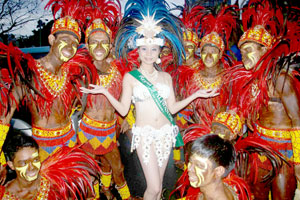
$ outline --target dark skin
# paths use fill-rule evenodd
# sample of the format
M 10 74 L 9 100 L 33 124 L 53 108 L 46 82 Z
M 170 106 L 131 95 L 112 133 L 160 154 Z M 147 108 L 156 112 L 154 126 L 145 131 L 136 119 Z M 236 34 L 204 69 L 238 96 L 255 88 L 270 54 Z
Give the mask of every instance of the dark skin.
M 77 49 L 78 43 L 77 38 L 70 34 L 62 33 L 55 36 L 53 35 L 49 35 L 48 39 L 51 46 L 50 52 L 44 57 L 38 60 L 45 69 L 51 72 L 56 75 L 61 75 L 61 67 L 65 61 L 64 59 L 69 59 L 73 57 L 76 52 L 75 49 Z M 46 129 L 49 128 L 57 128 L 62 127 L 68 124 L 71 120 L 69 116 L 72 110 L 73 105 L 70 105 L 68 111 L 64 112 L 65 107 L 64 107 L 63 103 L 60 99 L 56 98 L 53 102 L 52 111 L 49 117 L 43 117 L 40 115 L 34 102 L 29 102 L 29 108 L 32 115 L 32 125 L 37 127 L 41 127 Z M 62 42 L 66 45 L 60 50 Z M 62 58 L 62 55 L 65 55 L 66 58 Z
M 8 165 L 9 165 L 11 169 L 16 170 L 17 177 L 6 185 L 6 190 L 13 194 L 19 199 L 33 199 L 36 195 L 39 190 L 40 186 L 40 182 L 41 180 L 39 174 L 38 176 L 35 180 L 31 181 L 26 180 L 16 168 L 25 166 L 27 163 L 28 167 L 25 174 L 39 173 L 39 169 L 34 166 L 33 163 L 39 161 L 39 158 L 34 154 L 35 152 L 38 156 L 38 150 L 32 147 L 25 147 L 16 152 L 14 159 L 12 160 L 14 161 L 8 161 Z
M 64 33 L 60 33 L 55 36 L 51 34 L 48 38 L 49 44 L 51 45 L 50 52 L 44 57 L 38 60 L 37 61 L 47 70 L 51 72 L 56 75 L 61 74 L 61 67 L 66 60 L 72 58 L 76 51 L 78 44 L 78 39 L 74 36 L 70 34 Z M 63 112 L 65 108 L 64 107 L 62 102 L 58 98 L 54 99 L 53 104 L 52 111 L 49 117 L 42 117 L 37 109 L 37 105 L 33 102 L 28 102 L 28 106 L 31 113 L 32 119 L 32 125 L 37 127 L 48 128 L 56 128 L 63 127 L 71 121 L 69 116 L 72 110 L 73 105 L 70 105 L 67 112 Z M 16 87 L 12 89 L 12 93 L 17 102 L 12 101 L 12 104 L 8 113 L 7 114 L 1 113 L 0 118 L 0 123 L 5 124 L 9 124 L 12 117 L 19 104 L 24 97 L 25 93 L 24 85 L 19 84 L 16 80 Z M 4 181 L 6 176 L 1 176 L 0 183 L 1 185 Z M 5 168 L 2 168 L 1 173 L 5 174 Z M 64 45 L 62 45 L 62 40 L 63 42 Z M 63 57 L 60 55 L 64 55 Z
M 47 71 L 51 72 L 56 75 L 61 75 L 61 67 L 66 60 L 63 59 L 69 59 L 73 57 L 76 51 L 78 44 L 77 38 L 70 34 L 61 33 L 56 36 L 52 35 L 49 35 L 48 39 L 51 46 L 50 51 L 46 56 L 38 60 L 37 60 Z M 48 128 L 58 128 L 64 126 L 70 122 L 69 114 L 71 113 L 72 109 L 72 104 L 69 108 L 64 114 L 63 110 L 65 109 L 62 102 L 58 98 L 53 100 L 53 104 L 52 111 L 49 117 L 42 117 L 39 112 L 35 103 L 36 102 L 28 102 L 28 106 L 32 116 L 32 125 L 37 127 Z M 1 123 L 5 124 L 9 124 L 10 121 L 17 107 L 14 101 L 7 115 L 2 114 L 1 119 Z M 13 94 L 18 103 L 22 100 L 25 94 L 24 91 L 24 86 L 17 84 L 15 85 L 18 86 L 13 89 Z M 63 41 L 65 45 L 61 45 Z M 64 54 L 64 57 L 60 56 Z
M 102 32 L 98 32 L 89 36 L 89 38 L 87 47 L 91 56 L 92 56 L 94 65 L 97 69 L 99 74 L 109 74 L 110 67 L 110 60 L 109 53 L 111 48 L 110 41 L 106 33 Z M 118 147 L 115 147 L 112 151 L 100 156 L 101 155 L 93 155 L 101 164 L 101 168 L 103 172 L 108 172 L 112 171 L 112 177 L 116 185 L 121 186 L 125 183 L 125 180 L 123 172 L 124 168 L 121 162 L 120 153 Z M 91 95 L 92 101 L 92 105 L 86 108 L 85 113 L 90 117 L 98 121 L 109 122 L 115 119 L 115 110 L 113 106 L 109 102 L 105 96 L 100 94 L 101 95 Z M 110 191 L 103 191 L 108 199 L 112 199 L 112 195 Z
M 296 93 L 293 82 L 293 78 L 285 72 L 281 72 L 277 78 L 275 84 L 270 80 L 268 83 L 269 89 L 268 93 L 270 99 L 277 99 L 277 101 L 269 101 L 267 105 L 262 108 L 259 113 L 258 123 L 265 127 L 273 129 L 287 129 L 298 128 L 300 127 L 300 123 L 299 100 Z M 295 175 L 299 181 L 300 179 L 300 166 L 297 165 L 290 167 L 286 164 L 284 164 L 280 171 L 279 175 L 275 179 L 271 184 L 272 194 L 272 199 L 292 199 L 296 188 L 296 182 Z M 247 54 L 251 54 L 254 50 L 260 57 L 266 52 L 264 47 L 262 47 L 256 43 L 250 44 L 254 42 L 247 42 L 241 46 L 241 52 L 243 56 L 243 62 L 245 61 L 249 63 L 247 60 Z M 258 195 L 257 199 L 258 198 L 262 197 L 263 192 L 261 191 L 263 188 L 267 190 L 271 188 L 265 187 L 264 183 L 259 183 L 252 186 L 250 186 L 254 188 L 252 190 Z M 258 172 L 263 175 L 269 172 L 262 169 Z M 250 129 L 254 129 L 251 125 L 248 125 Z M 249 49 L 245 50 L 245 45 Z
M 204 64 L 204 68 L 198 72 L 202 75 L 201 76 L 206 82 L 211 83 L 215 81 L 220 75 L 223 71 L 223 69 L 222 65 L 219 61 L 219 60 L 222 56 L 220 50 L 215 46 L 211 45 L 207 44 L 209 45 L 204 45 L 202 49 L 201 50 L 201 58 Z M 195 101 L 195 105 L 197 105 L 197 101 L 204 101 L 206 106 L 205 107 L 205 112 L 206 112 L 210 115 L 215 114 L 220 112 L 225 111 L 225 107 L 220 107 L 222 106 L 215 107 L 213 104 L 214 99 L 219 97 L 217 96 L 212 98 L 197 100 Z M 197 106 L 196 108 L 195 106 L 194 110 L 198 110 Z M 200 108 L 198 109 L 202 109 L 204 108 Z M 201 122 L 196 122 L 199 123 Z
M 93 62 L 98 71 L 99 74 L 108 74 L 109 71 L 111 66 L 110 65 L 109 61 L 107 61 L 107 58 L 109 58 L 109 51 L 107 51 L 104 47 L 108 44 L 110 49 L 111 47 L 109 39 L 105 33 L 95 33 L 89 37 L 89 43 L 87 47 L 88 47 L 90 54 L 93 58 Z M 91 96 L 92 100 L 92 106 L 86 108 L 85 113 L 92 118 L 99 121 L 109 122 L 113 120 L 115 117 L 115 110 L 104 95 L 93 95 Z M 93 45 L 98 45 L 94 48 L 92 48 Z M 100 56 L 95 55 L 98 53 Z M 100 103 L 94 103 L 96 102 L 102 102 Z M 101 112 L 98 111 L 101 110 Z

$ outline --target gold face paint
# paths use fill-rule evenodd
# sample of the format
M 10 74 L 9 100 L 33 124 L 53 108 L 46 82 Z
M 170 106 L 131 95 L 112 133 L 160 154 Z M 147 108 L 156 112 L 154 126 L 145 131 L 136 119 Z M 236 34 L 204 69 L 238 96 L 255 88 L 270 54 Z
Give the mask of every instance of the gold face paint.
M 208 169 L 207 158 L 203 158 L 199 156 L 196 155 L 192 157 L 194 157 L 194 160 L 197 160 L 197 162 L 202 164 L 204 166 L 201 168 L 196 165 L 194 166 L 195 172 L 196 177 L 197 175 L 198 180 L 196 181 L 190 182 L 191 186 L 195 188 L 200 187 L 200 186 L 205 180 L 203 173 Z M 189 161 L 188 165 L 188 169 L 190 170 L 192 166 L 192 165 Z
M 97 46 L 97 44 L 95 43 L 87 45 L 89 46 L 89 50 L 91 53 L 92 55 L 94 51 L 94 50 Z
M 60 43 L 58 46 L 59 51 L 60 59 L 61 60 L 64 62 L 66 62 L 75 55 L 75 54 L 77 50 L 77 48 L 73 46 L 72 45 L 73 52 L 71 53 L 73 53 L 70 57 L 70 58 L 64 56 L 62 52 L 62 49 L 68 45 L 68 43 L 64 41 L 61 40 L 59 41 Z
M 188 42 L 185 46 L 186 56 L 186 60 L 187 60 L 194 56 L 195 50 L 195 45 L 192 43 Z
M 95 60 L 101 60 L 107 57 L 108 53 L 109 55 L 110 44 L 106 43 L 102 44 L 104 43 L 100 43 L 101 48 L 103 48 L 105 52 L 101 58 L 97 58 L 99 57 L 94 53 L 94 50 L 97 48 L 98 44 L 96 43 L 92 43 L 94 44 L 89 44 L 88 47 L 89 47 L 89 51 L 92 55 Z
M 248 70 L 252 69 L 256 64 L 260 58 L 258 55 L 259 52 L 255 51 L 254 44 L 252 43 L 247 43 L 242 46 L 242 49 L 248 49 L 246 48 L 250 49 L 248 51 L 250 52 L 246 53 L 246 58 L 250 59 L 249 60 L 249 61 L 245 63 L 245 61 L 243 61 L 244 63 L 244 67 Z M 243 55 L 243 50 L 242 53 Z
M 19 172 L 21 176 L 27 180 L 26 177 L 26 173 L 28 166 L 28 164 L 24 165 L 26 166 L 20 167 L 15 167 L 15 169 Z
M 208 62 L 206 61 L 207 53 L 204 53 L 200 56 L 202 56 L 203 64 L 204 62 L 205 66 L 210 67 L 217 65 L 216 64 L 219 60 L 219 54 L 215 53 L 211 54 L 212 58 L 213 58 L 213 62 Z
M 105 51 L 105 58 L 109 52 L 109 47 L 111 46 L 107 43 L 103 44 L 101 42 L 101 46 Z
M 67 47 L 67 43 L 63 41 L 60 41 L 60 44 L 58 46 L 59 50 L 60 60 L 64 61 L 65 62 L 66 62 L 70 59 L 66 57 L 65 57 L 62 52 L 62 50 L 66 45 Z
M 16 170 L 19 171 L 20 175 L 25 179 L 30 182 L 37 179 L 38 175 L 38 172 L 37 172 L 35 176 L 30 176 L 26 175 L 27 170 L 29 166 L 28 162 L 25 166 L 21 167 L 15 167 Z M 41 162 L 38 160 L 39 161 L 32 162 L 32 165 L 39 170 L 36 170 L 39 171 L 41 166 Z M 39 156 L 38 152 L 36 152 L 32 154 L 32 156 L 34 160 Z

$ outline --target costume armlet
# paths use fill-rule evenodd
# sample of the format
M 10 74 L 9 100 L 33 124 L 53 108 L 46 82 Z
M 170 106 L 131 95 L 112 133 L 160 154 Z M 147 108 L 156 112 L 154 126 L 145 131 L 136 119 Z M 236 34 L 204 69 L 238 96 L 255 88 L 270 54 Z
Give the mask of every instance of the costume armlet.
M 6 136 L 9 130 L 10 125 L 0 124 L 0 150 L 1 148 L 0 163 L 1 165 L 5 165 L 6 164 L 6 160 L 3 152 L 2 151 L 2 147 L 6 138 Z
M 291 138 L 293 151 L 294 160 L 294 164 L 296 165 L 300 164 L 300 139 L 299 141 L 300 137 L 300 129 L 294 129 L 290 131 Z
M 126 120 L 128 123 L 130 127 L 131 129 L 132 127 L 135 122 L 134 110 L 134 106 L 135 105 L 131 104 L 129 112 L 125 119 L 126 119 Z

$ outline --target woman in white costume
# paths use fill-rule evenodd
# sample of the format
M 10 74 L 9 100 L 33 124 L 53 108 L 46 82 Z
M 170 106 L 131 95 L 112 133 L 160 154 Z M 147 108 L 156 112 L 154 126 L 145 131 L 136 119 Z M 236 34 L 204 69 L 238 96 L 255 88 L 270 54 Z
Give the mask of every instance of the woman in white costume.
M 128 113 L 130 107 L 131 101 L 135 104 L 136 114 L 136 120 L 132 130 L 133 135 L 131 147 L 132 150 L 136 149 L 147 183 L 147 187 L 144 196 L 144 200 L 151 200 L 160 199 L 162 188 L 163 177 L 171 150 L 175 143 L 180 143 L 180 139 L 178 133 L 178 128 L 174 122 L 172 115 L 176 113 L 185 107 L 196 98 L 208 98 L 216 95 L 216 91 L 212 91 L 200 90 L 190 96 L 182 101 L 176 102 L 171 77 L 168 73 L 160 71 L 158 67 L 161 48 L 164 44 L 164 39 L 168 39 L 173 45 L 173 50 L 176 54 L 175 57 L 180 63 L 184 50 L 181 41 L 181 32 L 179 27 L 177 18 L 169 12 L 166 2 L 161 0 L 149 0 L 139 1 L 129 0 L 125 7 L 125 13 L 121 23 L 120 29 L 115 40 L 117 56 L 126 55 L 128 48 L 128 40 L 132 40 L 134 47 L 138 48 L 140 67 L 124 75 L 123 88 L 120 101 L 116 99 L 109 93 L 107 89 L 96 85 L 90 85 L 93 89 L 81 88 L 82 92 L 92 94 L 97 94 L 101 93 L 106 96 L 118 113 L 124 116 Z

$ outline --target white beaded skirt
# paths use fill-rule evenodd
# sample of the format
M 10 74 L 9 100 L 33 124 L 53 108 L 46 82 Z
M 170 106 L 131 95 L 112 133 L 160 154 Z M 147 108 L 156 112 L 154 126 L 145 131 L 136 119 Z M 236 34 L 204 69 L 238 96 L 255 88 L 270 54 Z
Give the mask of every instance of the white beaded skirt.
M 136 149 L 139 145 L 142 145 L 143 151 L 143 163 L 147 164 L 148 162 L 149 164 L 150 154 L 150 148 L 153 142 L 155 150 L 155 153 L 157 157 L 157 161 L 160 168 L 162 165 L 164 160 L 168 160 L 170 154 L 171 148 L 175 146 L 176 141 L 176 137 L 178 133 L 178 127 L 170 124 L 166 124 L 159 129 L 156 129 L 149 125 L 147 125 L 143 127 L 138 127 L 134 125 L 133 124 L 132 132 L 133 134 L 131 148 L 131 152 Z

